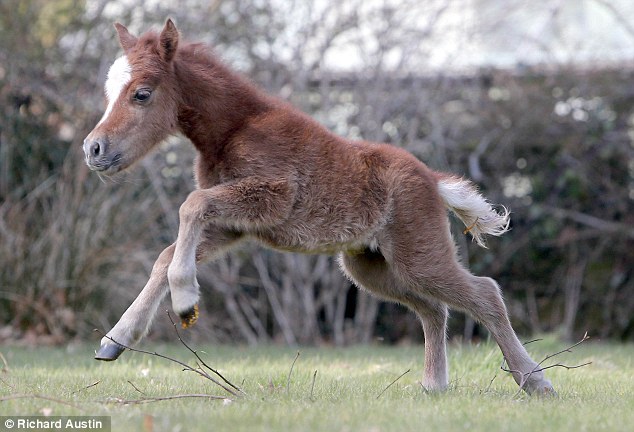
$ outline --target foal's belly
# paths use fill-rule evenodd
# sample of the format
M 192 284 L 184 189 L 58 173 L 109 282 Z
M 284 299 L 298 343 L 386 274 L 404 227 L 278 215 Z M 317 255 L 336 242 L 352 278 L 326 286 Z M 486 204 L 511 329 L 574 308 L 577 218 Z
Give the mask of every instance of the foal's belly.
M 346 242 L 324 241 L 314 240 L 299 242 L 288 238 L 282 240 L 279 238 L 271 238 L 265 235 L 259 235 L 255 237 L 262 243 L 267 246 L 280 251 L 313 254 L 321 254 L 334 255 L 340 252 L 361 251 L 369 248 L 373 250 L 378 249 L 378 242 L 374 236 L 367 236 L 367 238 L 358 238 Z
M 311 224 L 304 220 L 290 220 L 286 223 L 274 228 L 260 231 L 254 236 L 260 241 L 266 245 L 277 250 L 305 253 L 335 254 L 342 251 L 363 250 L 367 248 L 372 248 L 376 249 L 377 245 L 376 235 L 382 226 L 381 219 L 378 214 L 376 218 L 369 219 L 359 218 L 348 220 L 315 221 Z

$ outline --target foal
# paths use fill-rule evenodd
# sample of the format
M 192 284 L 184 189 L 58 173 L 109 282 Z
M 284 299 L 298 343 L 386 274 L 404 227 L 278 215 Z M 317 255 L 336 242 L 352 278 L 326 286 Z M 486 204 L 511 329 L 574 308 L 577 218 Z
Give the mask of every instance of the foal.
M 191 141 L 199 153 L 195 165 L 196 188 L 179 208 L 180 225 L 176 242 L 162 251 L 143 290 L 101 343 L 96 359 L 115 360 L 124 349 L 110 339 L 131 346 L 145 335 L 163 297 L 170 290 L 173 308 L 186 328 L 194 324 L 198 315 L 199 287 L 196 278 L 196 265 L 219 256 L 240 242 L 250 238 L 279 250 L 339 254 L 341 268 L 354 283 L 382 298 L 405 304 L 420 317 L 425 335 L 425 361 L 423 383 L 428 390 L 447 389 L 446 326 L 448 306 L 465 311 L 486 326 L 499 345 L 517 383 L 528 393 L 551 393 L 555 391 L 518 340 L 510 324 L 498 285 L 490 278 L 474 276 L 459 263 L 449 229 L 447 208 L 463 221 L 477 243 L 484 246 L 484 235 L 501 235 L 508 230 L 509 213 L 495 211 L 469 181 L 433 171 L 406 151 L 389 145 L 342 139 L 279 99 L 269 96 L 224 66 L 200 44 L 179 45 L 179 32 L 169 19 L 160 34 L 149 32 L 137 38 L 119 23 L 115 25 L 124 55 L 115 61 L 109 71 L 105 87 L 108 105 L 102 118 L 83 143 L 87 166 L 107 176 L 126 169 L 169 135 L 180 132 Z

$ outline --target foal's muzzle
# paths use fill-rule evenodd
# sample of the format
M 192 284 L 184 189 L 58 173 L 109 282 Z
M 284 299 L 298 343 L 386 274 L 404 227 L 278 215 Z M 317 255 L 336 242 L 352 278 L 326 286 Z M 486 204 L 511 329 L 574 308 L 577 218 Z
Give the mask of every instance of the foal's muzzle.
M 121 160 L 121 153 L 110 154 L 109 149 L 110 143 L 107 137 L 90 138 L 90 136 L 84 140 L 83 147 L 86 163 L 91 170 L 103 172 L 111 169 L 117 167 Z

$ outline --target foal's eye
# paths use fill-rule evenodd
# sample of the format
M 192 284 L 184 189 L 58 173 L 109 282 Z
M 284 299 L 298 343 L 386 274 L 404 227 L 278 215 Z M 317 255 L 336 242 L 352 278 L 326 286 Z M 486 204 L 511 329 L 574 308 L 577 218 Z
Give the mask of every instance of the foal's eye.
M 133 99 L 138 102 L 145 102 L 149 99 L 151 95 L 151 91 L 148 89 L 138 89 L 134 94 Z

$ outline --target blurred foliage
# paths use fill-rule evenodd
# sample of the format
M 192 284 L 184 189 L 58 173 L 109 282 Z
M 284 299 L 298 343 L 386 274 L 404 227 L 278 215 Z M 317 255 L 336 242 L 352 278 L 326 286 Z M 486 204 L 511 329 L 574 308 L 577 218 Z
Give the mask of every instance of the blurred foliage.
M 630 68 L 523 68 L 519 70 L 482 70 L 464 74 L 418 74 L 415 62 L 425 58 L 413 41 L 424 40 L 433 21 L 418 29 L 406 27 L 406 17 L 386 7 L 370 11 L 373 20 L 384 18 L 392 25 L 376 27 L 374 35 L 362 34 L 361 1 L 321 8 L 312 2 L 294 2 L 287 16 L 279 13 L 275 2 L 204 1 L 158 2 L 143 6 L 143 2 L 4 0 L 0 8 L 0 339 L 55 343 L 86 334 L 94 327 L 109 329 L 140 290 L 160 250 L 175 239 L 178 207 L 193 186 L 190 169 L 194 151 L 179 137 L 171 139 L 131 173 L 104 184 L 84 166 L 80 143 L 104 111 L 102 87 L 108 67 L 119 51 L 111 24 L 118 19 L 135 31 L 161 25 L 167 15 L 174 17 L 186 39 L 211 42 L 218 54 L 267 89 L 295 103 L 338 134 L 401 145 L 434 168 L 474 178 L 491 201 L 511 207 L 513 230 L 484 250 L 473 246 L 456 225 L 455 237 L 464 260 L 475 273 L 495 277 L 502 285 L 515 325 L 522 332 L 560 331 L 566 339 L 586 331 L 602 337 L 634 339 L 634 129 L 634 71 Z M 420 340 L 422 332 L 414 316 L 398 305 L 380 303 L 346 283 L 332 258 L 277 254 L 251 245 L 199 270 L 205 306 L 195 337 L 226 341 L 347 344 L 382 337 L 389 341 Z M 367 67 L 357 71 L 332 71 L 322 62 L 342 40 L 354 44 L 370 36 L 409 48 L 396 74 L 389 47 L 376 44 L 363 53 Z M 477 336 L 481 330 L 457 313 L 451 321 L 452 335 Z M 429 8 L 429 17 L 442 15 L 442 2 L 428 2 Z M 170 328 L 158 319 L 154 334 Z

